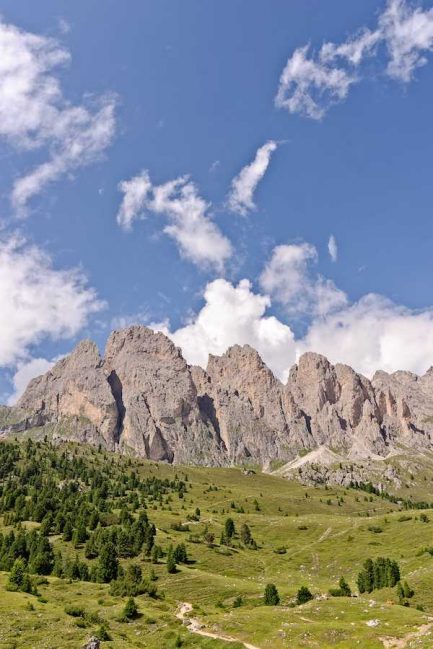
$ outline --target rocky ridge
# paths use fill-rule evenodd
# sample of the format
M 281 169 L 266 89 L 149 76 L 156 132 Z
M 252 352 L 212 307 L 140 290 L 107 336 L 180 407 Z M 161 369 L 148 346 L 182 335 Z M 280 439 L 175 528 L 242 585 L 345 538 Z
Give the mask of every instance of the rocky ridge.
M 210 356 L 206 370 L 188 365 L 177 347 L 164 335 L 142 326 L 134 326 L 111 333 L 102 359 L 94 342 L 84 341 L 44 375 L 32 380 L 16 406 L 0 408 L 0 435 L 22 434 L 50 435 L 53 439 L 83 442 L 160 461 L 209 465 L 258 464 L 269 469 L 286 465 L 288 471 L 303 471 L 294 461 L 311 453 L 311 463 L 335 457 L 351 462 L 370 460 L 374 463 L 406 448 L 420 452 L 433 450 L 433 369 L 420 377 L 408 372 L 377 372 L 371 381 L 343 364 L 333 365 L 320 354 L 305 353 L 291 370 L 286 384 L 279 382 L 252 347 L 235 345 L 221 356 Z

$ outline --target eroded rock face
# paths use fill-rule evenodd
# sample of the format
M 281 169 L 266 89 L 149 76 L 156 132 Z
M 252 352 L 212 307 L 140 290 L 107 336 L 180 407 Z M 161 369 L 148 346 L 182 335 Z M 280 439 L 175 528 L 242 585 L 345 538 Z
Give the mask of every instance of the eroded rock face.
M 399 371 L 391 374 L 381 371 L 375 373 L 372 382 L 378 406 L 383 420 L 383 424 L 393 444 L 400 444 L 418 448 L 431 448 L 433 437 L 433 368 L 429 368 L 425 375 L 420 377 L 410 372 Z
M 307 417 L 310 436 L 308 441 L 311 448 L 324 444 L 349 454 L 353 457 L 365 457 L 371 454 L 387 454 L 387 443 L 382 425 L 381 414 L 376 403 L 374 391 L 370 382 L 348 366 L 340 364 L 334 366 L 323 356 L 313 353 L 306 353 L 299 360 L 298 365 L 292 368 L 285 390 L 287 394 Z
M 256 351 L 247 345 L 242 347 L 235 345 L 220 357 L 210 355 L 206 372 L 200 368 L 192 368 L 193 377 L 197 387 L 199 402 L 203 418 L 217 428 L 226 450 L 229 462 L 237 463 L 247 460 L 255 461 L 286 457 L 287 425 L 282 403 L 283 387 L 266 366 Z
M 124 408 L 119 435 L 121 448 L 151 459 L 184 462 L 218 463 L 220 442 L 217 432 L 203 422 L 198 406 L 196 388 L 189 368 L 178 349 L 166 336 L 141 326 L 134 326 L 111 334 L 106 346 L 104 365 L 105 371 L 111 382 L 120 409 Z
M 417 449 L 433 448 L 433 368 L 422 377 L 406 372 L 377 372 L 372 382 L 345 365 L 332 365 L 323 355 L 305 353 L 291 370 L 286 386 L 276 379 L 255 350 L 248 346 L 234 346 L 221 356 L 210 356 L 207 368 L 189 367 L 178 348 L 164 335 L 141 326 L 134 326 L 111 334 L 102 360 L 94 342 L 84 341 L 43 376 L 32 381 L 15 408 L 0 408 L 0 436 L 35 428 L 39 430 L 49 429 L 56 438 L 87 442 L 153 459 L 181 463 L 220 465 L 249 462 L 270 466 L 273 460 L 289 461 L 306 451 L 326 447 L 351 460 L 383 457 L 401 445 Z
M 105 375 L 102 361 L 95 343 L 85 340 L 78 344 L 71 354 L 57 362 L 55 366 L 44 375 L 32 380 L 17 405 L 17 409 L 30 413 L 32 417 L 38 417 L 41 423 L 57 423 L 57 434 L 65 438 L 96 444 L 101 443 L 109 449 L 114 450 L 116 440 L 118 415 L 116 403 Z M 61 426 L 62 421 L 67 425 Z M 30 421 L 30 426 L 35 422 Z

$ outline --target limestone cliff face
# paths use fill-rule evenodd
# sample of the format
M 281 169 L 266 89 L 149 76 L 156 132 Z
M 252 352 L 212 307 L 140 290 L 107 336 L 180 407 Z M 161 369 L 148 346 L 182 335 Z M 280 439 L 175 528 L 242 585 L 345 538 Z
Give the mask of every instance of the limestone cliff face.
M 420 377 L 410 372 L 399 371 L 391 374 L 381 371 L 375 373 L 372 383 L 383 422 L 383 426 L 387 430 L 391 443 L 404 445 L 427 449 L 433 447 L 433 368 L 430 368 L 425 375 Z
M 340 364 L 334 366 L 323 356 L 313 353 L 306 353 L 299 359 L 299 363 L 291 370 L 285 390 L 288 399 L 292 399 L 307 417 L 310 436 L 306 441 L 311 448 L 325 444 L 332 448 L 337 448 L 353 457 L 364 457 L 369 454 L 387 454 L 386 434 L 382 426 L 382 417 L 376 403 L 375 395 L 371 383 L 348 366 Z
M 170 462 L 200 462 L 218 463 L 220 442 L 215 430 L 203 421 L 198 407 L 196 387 L 192 379 L 191 372 L 180 351 L 166 336 L 141 326 L 134 326 L 124 330 L 113 332 L 108 340 L 105 352 L 104 368 L 117 402 L 120 415 L 119 439 L 121 448 L 154 460 L 166 460 Z
M 291 370 L 286 385 L 277 380 L 255 350 L 248 346 L 234 346 L 221 356 L 210 356 L 207 368 L 189 367 L 178 348 L 164 335 L 141 326 L 134 326 L 111 334 L 102 360 L 95 344 L 89 341 L 81 342 L 69 356 L 61 360 L 45 375 L 32 380 L 15 408 L 0 408 L 0 434 L 5 435 L 26 430 L 46 432 L 56 438 L 87 442 L 156 460 L 183 463 L 222 465 L 250 462 L 268 466 L 275 460 L 288 461 L 313 449 L 327 448 L 350 460 L 383 457 L 402 446 L 418 449 L 433 449 L 433 368 L 422 377 L 406 372 L 387 373 L 378 371 L 371 382 L 346 365 L 332 365 L 323 355 L 305 353 Z
M 210 356 L 206 372 L 200 368 L 193 368 L 193 377 L 197 387 L 199 403 L 203 418 L 217 429 L 224 444 L 229 461 L 236 463 L 251 459 L 278 458 L 287 455 L 284 448 L 287 444 L 287 424 L 283 408 L 283 386 L 265 365 L 256 351 L 247 345 L 243 347 L 233 346 L 222 357 Z
M 85 340 L 80 343 L 68 357 L 62 359 L 44 375 L 32 380 L 18 403 L 17 408 L 39 418 L 41 424 L 53 423 L 58 424 L 54 435 L 63 436 L 61 423 L 67 421 L 68 437 L 81 441 L 97 444 L 101 443 L 109 449 L 114 450 L 117 439 L 117 427 L 118 413 L 116 403 L 104 373 L 103 363 L 95 343 Z

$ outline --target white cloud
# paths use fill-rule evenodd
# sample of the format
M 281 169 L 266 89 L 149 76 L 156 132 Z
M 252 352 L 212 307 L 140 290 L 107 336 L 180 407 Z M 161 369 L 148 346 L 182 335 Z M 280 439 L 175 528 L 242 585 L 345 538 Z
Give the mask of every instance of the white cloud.
M 8 405 L 14 405 L 25 391 L 30 381 L 30 380 L 47 372 L 54 365 L 54 361 L 49 361 L 43 358 L 33 358 L 28 361 L 19 363 L 18 368 L 12 379 L 14 391 L 8 400 Z
M 125 194 L 117 216 L 118 223 L 125 229 L 130 229 L 135 219 L 145 216 L 146 211 L 163 216 L 168 219 L 168 224 L 164 228 L 164 232 L 175 240 L 182 256 L 201 267 L 213 267 L 221 271 L 225 262 L 232 254 L 232 247 L 229 241 L 221 232 L 209 215 L 210 204 L 200 197 L 196 186 L 186 175 L 160 185 L 152 185 L 147 172 L 143 171 L 140 175 L 128 181 L 123 181 L 119 186 L 120 190 Z
M 288 313 L 293 316 L 304 315 L 324 315 L 345 305 L 347 301 L 345 294 L 330 280 L 314 274 L 310 269 L 310 265 L 317 262 L 317 252 L 314 246 L 308 243 L 297 244 L 279 245 L 274 250 L 260 277 L 260 284 L 263 290 L 276 300 L 284 305 Z
M 415 69 L 426 64 L 427 60 L 423 54 L 433 50 L 433 9 L 424 11 L 419 7 L 411 7 L 403 0 L 390 0 L 386 10 L 381 17 L 379 22 L 389 53 L 390 59 L 387 70 L 388 74 L 392 77 L 405 82 L 411 81 Z
M 338 257 L 338 248 L 336 239 L 334 235 L 331 235 L 328 242 L 328 251 L 332 261 L 335 263 L 337 261 Z
M 254 293 L 251 283 L 245 279 L 236 286 L 223 279 L 217 279 L 207 285 L 204 294 L 204 305 L 189 323 L 175 331 L 171 331 L 167 321 L 150 326 L 167 334 L 180 346 L 187 361 L 205 368 L 209 354 L 222 354 L 233 344 L 249 344 L 257 350 L 276 376 L 283 380 L 287 378 L 290 367 L 303 352 L 310 351 L 324 354 L 333 363 L 346 363 L 370 378 L 378 368 L 391 372 L 401 369 L 423 374 L 433 363 L 433 308 L 417 312 L 396 304 L 379 295 L 366 295 L 354 304 L 343 306 L 336 311 L 312 318 L 310 327 L 304 337 L 296 339 L 289 325 L 267 313 L 272 304 L 269 295 Z
M 78 269 L 58 270 L 53 268 L 51 259 L 36 246 L 32 246 L 16 238 L 0 239 L 0 301 L 2 312 L 0 320 L 0 365 L 10 365 L 26 359 L 30 347 L 46 338 L 56 339 L 73 337 L 86 325 L 90 315 L 103 307 L 94 290 L 88 287 L 84 275 Z
M 264 315 L 270 304 L 270 297 L 253 293 L 250 281 L 244 279 L 236 286 L 223 279 L 217 279 L 207 285 L 204 294 L 205 305 L 190 323 L 174 332 L 170 333 L 166 323 L 158 327 L 170 335 L 176 344 L 180 346 L 188 362 L 206 367 L 208 354 L 223 354 L 229 346 L 236 344 L 249 344 L 259 352 L 264 360 L 278 376 L 283 377 L 287 369 L 295 360 L 294 336 L 290 328 L 275 317 Z
M 272 154 L 277 148 L 277 142 L 270 140 L 258 149 L 255 157 L 253 161 L 242 169 L 238 176 L 233 179 L 228 200 L 228 205 L 231 210 L 242 215 L 246 215 L 250 211 L 255 209 L 254 198 L 254 193 L 258 184 L 264 176 L 269 165 Z
M 371 294 L 363 297 L 356 303 L 328 316 L 324 319 L 313 322 L 304 340 L 298 342 L 298 354 L 308 349 L 324 354 L 333 362 L 343 362 L 352 366 L 358 371 L 370 377 L 378 368 L 390 372 L 401 369 L 423 374 L 433 363 L 433 310 L 429 309 L 419 312 L 395 304 L 382 296 Z
M 325 43 L 322 47 L 319 54 L 321 61 L 329 63 L 338 59 L 344 59 L 353 66 L 357 66 L 361 64 L 365 57 L 370 56 L 376 52 L 377 46 L 381 39 L 381 31 L 377 30 L 373 32 L 368 29 L 363 28 L 359 33 L 351 37 L 345 42 L 339 45 L 332 43 Z
M 113 139 L 115 127 L 114 111 L 116 102 L 112 96 L 106 96 L 86 105 L 71 106 L 63 95 L 58 78 L 52 72 L 70 60 L 70 54 L 54 39 L 29 33 L 0 21 L 0 136 L 19 150 L 44 149 L 48 154 L 48 160 L 15 182 L 12 197 L 13 204 L 19 215 L 25 215 L 28 201 L 43 190 L 46 186 L 68 172 L 97 160 Z
M 297 48 L 289 59 L 281 75 L 278 91 L 274 102 L 278 108 L 285 108 L 291 113 L 297 113 L 315 119 L 321 119 L 331 104 L 341 101 L 347 97 L 350 87 L 356 80 L 356 76 L 343 68 L 333 67 L 320 59 L 316 60 L 307 57 L 309 46 Z
M 297 113 L 313 119 L 321 119 L 325 114 L 331 105 L 346 99 L 352 84 L 361 80 L 361 65 L 367 57 L 377 56 L 381 50 L 379 46 L 384 45 L 389 59 L 386 68 L 386 73 L 393 78 L 406 82 L 412 80 L 414 70 L 428 62 L 424 54 L 433 50 L 433 9 L 424 10 L 404 0 L 388 0 L 385 9 L 379 17 L 377 27 L 374 31 L 364 28 L 341 44 L 325 43 L 319 50 L 316 55 L 308 56 L 309 46 L 299 47 L 289 58 L 281 76 L 275 102 L 277 107 L 287 109 L 289 113 Z
M 122 202 L 117 215 L 117 223 L 126 230 L 130 230 L 135 219 L 143 217 L 146 206 L 146 202 L 148 195 L 152 188 L 152 184 L 150 180 L 148 172 L 145 170 L 138 175 L 130 179 L 119 183 L 118 188 L 124 195 Z

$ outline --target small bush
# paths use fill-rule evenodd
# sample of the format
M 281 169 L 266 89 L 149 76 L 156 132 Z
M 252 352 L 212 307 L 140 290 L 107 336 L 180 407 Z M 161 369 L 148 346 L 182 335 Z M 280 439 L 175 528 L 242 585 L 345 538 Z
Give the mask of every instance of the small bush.
M 300 605 L 304 604 L 313 599 L 313 595 L 312 594 L 308 588 L 304 586 L 302 586 L 298 591 L 296 601 L 297 604 Z
M 265 605 L 270 606 L 275 606 L 279 604 L 280 600 L 279 594 L 277 589 L 275 585 L 271 583 L 266 586 L 264 594 L 264 601 Z
M 136 602 L 131 596 L 127 601 L 121 615 L 120 620 L 124 622 L 129 621 L 135 619 L 138 615 L 138 608 Z
M 96 636 L 102 641 L 111 641 L 112 639 L 105 625 L 101 625 L 97 631 Z
M 287 549 L 284 547 L 281 547 L 274 549 L 274 553 L 281 555 L 282 555 L 287 553 Z
M 77 618 L 79 617 L 84 618 L 86 613 L 85 614 L 85 609 L 82 607 L 71 605 L 69 605 L 64 608 L 66 614 L 72 617 L 76 617 Z

